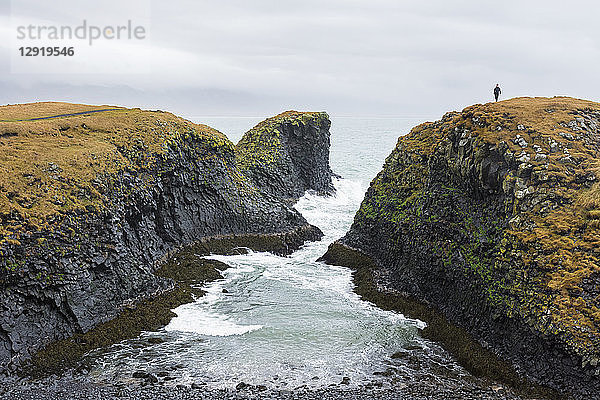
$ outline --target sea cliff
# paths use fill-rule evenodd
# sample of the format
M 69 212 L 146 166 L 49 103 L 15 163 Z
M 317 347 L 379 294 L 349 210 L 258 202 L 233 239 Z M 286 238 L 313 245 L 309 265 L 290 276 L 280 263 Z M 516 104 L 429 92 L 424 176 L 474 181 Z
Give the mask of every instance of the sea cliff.
M 559 97 L 555 98 L 521 98 L 490 104 L 470 106 L 461 112 L 448 113 L 439 121 L 422 124 L 400 138 L 381 171 L 372 182 L 348 233 L 331 247 L 323 259 L 329 262 L 354 268 L 363 276 L 368 274 L 382 304 L 392 295 L 414 299 L 434 310 L 513 367 L 522 376 L 533 382 L 579 398 L 594 398 L 600 391 L 600 186 L 598 182 L 600 162 L 600 103 Z
M 302 245 L 303 241 L 319 239 L 322 234 L 289 205 L 289 200 L 300 197 L 306 190 L 331 191 L 328 159 L 329 121 L 326 114 L 288 112 L 268 120 L 270 124 L 259 127 L 262 135 L 278 136 L 277 147 L 266 147 L 247 133 L 238 149 L 221 133 L 207 126 L 195 124 L 166 112 L 57 103 L 37 103 L 0 107 L 0 370 L 13 369 L 48 344 L 88 331 L 145 301 L 170 292 L 177 286 L 173 278 L 181 274 L 170 266 L 168 275 L 164 273 L 164 261 L 181 259 L 199 258 L 184 249 L 194 247 L 198 255 L 230 251 L 238 245 L 285 254 Z M 288 146 L 295 132 L 319 138 L 320 148 Z M 322 171 L 318 180 L 307 178 L 296 184 L 293 180 L 303 174 L 303 169 Z M 269 180 L 284 182 L 294 189 L 275 193 Z M 280 167 L 299 172 L 291 177 L 283 176 L 287 170 L 263 168 L 275 159 Z M 293 158 L 309 161 L 299 169 Z M 260 178 L 251 171 L 262 170 Z
M 263 121 L 244 135 L 235 148 L 237 164 L 250 181 L 276 197 L 294 200 L 309 190 L 322 194 L 329 194 L 333 192 L 332 175 L 328 160 L 330 143 L 329 130 L 331 123 L 325 113 L 311 113 L 290 111 Z

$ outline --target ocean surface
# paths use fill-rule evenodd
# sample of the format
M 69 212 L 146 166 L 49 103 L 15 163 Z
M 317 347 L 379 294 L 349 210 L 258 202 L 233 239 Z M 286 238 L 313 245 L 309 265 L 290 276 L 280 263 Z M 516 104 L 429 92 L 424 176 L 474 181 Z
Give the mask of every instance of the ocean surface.
M 415 118 L 331 118 L 331 167 L 343 178 L 335 180 L 336 196 L 323 197 L 307 194 L 294 205 L 307 219 L 325 233 L 323 240 L 308 244 L 287 258 L 267 253 L 211 257 L 232 266 L 224 274 L 224 279 L 205 285 L 206 295 L 174 310 L 177 315 L 168 326 L 157 332 L 146 332 L 139 337 L 90 354 L 88 360 L 90 367 L 87 377 L 97 382 L 116 383 L 133 381 L 132 372 L 142 371 L 165 377 L 165 384 L 199 384 L 211 388 L 233 388 L 241 382 L 273 388 L 320 388 L 342 383 L 353 386 L 397 384 L 399 378 L 408 382 L 427 381 L 460 386 L 462 381 L 472 379 L 440 346 L 420 338 L 419 331 L 425 324 L 394 312 L 383 311 L 359 298 L 353 291 L 351 272 L 347 269 L 316 262 L 331 242 L 345 234 L 371 180 L 380 169 L 400 136 L 422 121 Z M 261 118 L 197 118 L 199 122 L 215 127 L 236 141 Z

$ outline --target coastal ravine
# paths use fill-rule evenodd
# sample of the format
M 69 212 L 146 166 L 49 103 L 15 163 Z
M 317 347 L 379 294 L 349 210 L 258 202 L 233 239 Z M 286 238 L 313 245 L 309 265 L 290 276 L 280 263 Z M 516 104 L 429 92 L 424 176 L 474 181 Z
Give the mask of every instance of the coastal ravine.
M 314 261 L 324 252 L 328 245 L 347 229 L 364 190 L 360 183 L 349 180 L 336 180 L 336 196 L 326 197 L 306 194 L 295 206 L 310 222 L 320 227 L 325 234 L 323 240 L 308 244 L 288 257 L 281 257 L 268 253 L 250 253 L 241 255 L 212 257 L 231 266 L 224 273 L 225 278 L 205 286 L 206 295 L 175 310 L 177 316 L 161 331 L 144 333 L 140 337 L 88 355 L 84 363 L 85 378 L 98 383 L 125 384 L 145 383 L 148 376 L 155 376 L 162 385 L 181 385 L 232 390 L 245 384 L 272 389 L 317 389 L 338 386 L 349 389 L 370 390 L 409 384 L 430 388 L 437 385 L 462 388 L 480 384 L 462 368 L 439 346 L 419 337 L 419 330 L 425 324 L 393 312 L 384 311 L 362 300 L 354 293 L 350 270 Z
M 337 119 L 335 133 L 345 140 L 334 140 L 332 144 L 332 165 L 334 170 L 343 172 L 347 179 L 335 180 L 336 196 L 304 195 L 295 206 L 308 222 L 319 227 L 325 235 L 320 242 L 308 242 L 288 258 L 258 252 L 234 256 L 212 256 L 230 265 L 223 279 L 204 286 L 206 295 L 175 310 L 178 315 L 164 328 L 87 354 L 77 367 L 58 377 L 54 376 L 32 383 L 22 382 L 3 394 L 16 399 L 27 398 L 41 390 L 49 398 L 81 398 L 80 392 L 89 398 L 207 398 L 291 398 L 323 399 L 460 398 L 514 399 L 519 397 L 504 385 L 477 378 L 470 374 L 436 343 L 420 338 L 422 322 L 405 318 L 397 313 L 383 311 L 355 295 L 351 270 L 314 261 L 326 251 L 329 244 L 347 232 L 368 184 L 400 132 L 414 121 L 361 120 L 353 119 Z M 370 147 L 366 131 L 376 134 L 384 144 Z
M 362 300 L 354 293 L 350 270 L 313 261 L 326 251 L 328 245 L 347 230 L 364 191 L 360 183 L 348 180 L 337 180 L 337 194 L 328 198 L 307 194 L 295 206 L 309 222 L 321 228 L 325 234 L 324 240 L 307 244 L 288 258 L 266 253 L 250 253 L 241 255 L 212 257 L 231 266 L 224 274 L 225 278 L 203 287 L 207 294 L 196 301 L 175 309 L 177 316 L 162 331 L 143 333 L 140 338 L 120 343 L 106 350 L 88 355 L 91 362 L 89 377 L 101 382 L 127 381 L 143 372 L 166 377 L 169 384 L 203 383 L 216 388 L 233 388 L 241 382 L 272 387 L 321 387 L 344 382 L 350 385 L 363 385 L 371 382 L 390 366 L 391 355 L 405 348 L 416 348 L 424 345 L 417 332 L 422 322 L 405 318 L 400 314 L 383 311 Z

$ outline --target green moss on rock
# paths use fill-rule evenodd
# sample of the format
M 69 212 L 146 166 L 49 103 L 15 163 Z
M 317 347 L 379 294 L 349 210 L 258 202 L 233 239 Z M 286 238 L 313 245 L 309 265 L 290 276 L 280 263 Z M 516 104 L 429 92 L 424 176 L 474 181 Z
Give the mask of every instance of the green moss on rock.
M 543 397 L 549 399 L 564 399 L 559 393 L 548 388 L 532 384 L 521 377 L 509 363 L 500 359 L 491 351 L 485 348 L 472 338 L 466 330 L 450 323 L 440 310 L 409 295 L 378 286 L 377 281 L 374 275 L 379 268 L 371 258 L 360 251 L 336 242 L 329 246 L 328 252 L 319 260 L 336 265 L 343 265 L 353 270 L 353 280 L 355 284 L 355 291 L 363 300 L 371 302 L 385 310 L 392 310 L 413 318 L 426 322 L 427 326 L 421 331 L 423 337 L 439 343 L 456 358 L 459 363 L 473 375 L 509 385 L 522 395 L 529 397 Z M 390 357 L 399 358 L 401 354 L 395 353 Z
M 272 164 L 279 164 L 285 156 L 285 150 L 281 145 L 282 126 L 287 124 L 297 127 L 308 125 L 319 127 L 324 120 L 328 120 L 327 113 L 310 112 L 287 111 L 263 121 L 247 132 L 246 132 L 236 147 L 237 162 L 241 169 L 248 169 L 259 165 L 264 166 Z
M 322 233 L 288 205 L 288 197 L 267 194 L 238 167 L 233 144 L 221 133 L 204 125 L 198 125 L 164 112 L 103 106 L 99 107 L 61 103 L 39 103 L 0 107 L 0 290 L 0 372 L 15 368 L 48 343 L 79 333 L 69 351 L 76 356 L 81 352 L 165 323 L 171 315 L 169 308 L 200 294 L 195 284 L 220 277 L 212 262 L 204 262 L 191 255 L 170 260 L 167 267 L 156 272 L 159 261 L 180 247 L 191 246 L 197 254 L 226 253 L 242 246 L 258 250 L 288 254 L 306 241 L 320 238 Z M 318 157 L 311 158 L 312 147 L 300 155 L 313 169 L 328 170 L 327 147 L 319 148 Z M 67 339 L 37 360 L 61 363 L 63 350 L 60 344 L 73 342 Z M 122 317 L 85 336 L 87 332 L 122 312 Z M 258 183 L 281 178 L 279 170 L 261 177 Z M 132 315 L 123 306 L 139 304 L 140 311 Z M 171 283 L 167 278 L 176 280 L 175 289 L 169 291 Z M 328 131 L 323 131 L 321 137 L 328 141 Z M 143 301 L 160 293 L 159 299 Z

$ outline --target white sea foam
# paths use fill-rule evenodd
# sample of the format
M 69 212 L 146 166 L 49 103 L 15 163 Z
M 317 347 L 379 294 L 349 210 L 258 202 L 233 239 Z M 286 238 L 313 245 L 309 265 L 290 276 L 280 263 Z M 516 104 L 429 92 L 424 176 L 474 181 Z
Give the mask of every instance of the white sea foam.
M 333 181 L 336 191 L 333 196 L 319 196 L 313 193 L 307 193 L 296 203 L 295 208 L 302 213 L 309 223 L 317 226 L 322 229 L 326 236 L 325 242 L 339 238 L 348 230 L 351 219 L 342 217 L 346 214 L 353 214 L 364 195 L 365 189 L 362 181 L 341 179 L 334 179 Z
M 262 328 L 262 325 L 240 325 L 230 320 L 227 316 L 200 309 L 194 304 L 181 306 L 174 311 L 177 315 L 165 329 L 167 331 L 175 331 L 193 333 L 209 336 L 221 336 L 242 335 Z
M 205 291 L 205 295 L 197 299 L 196 302 L 180 306 L 173 310 L 177 316 L 165 327 L 166 331 L 171 332 L 175 331 L 182 332 L 195 333 L 208 336 L 221 336 L 242 335 L 262 328 L 262 325 L 242 325 L 233 321 L 226 315 L 213 311 L 212 307 L 224 298 L 223 288 L 240 276 L 254 272 L 255 268 L 251 265 L 239 264 L 227 269 L 224 273 L 225 279 L 218 280 L 210 283 L 201 288 Z M 254 253 L 250 252 L 246 257 L 253 257 Z M 223 257 L 210 257 L 216 259 Z

